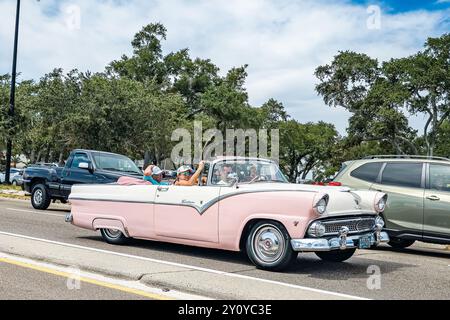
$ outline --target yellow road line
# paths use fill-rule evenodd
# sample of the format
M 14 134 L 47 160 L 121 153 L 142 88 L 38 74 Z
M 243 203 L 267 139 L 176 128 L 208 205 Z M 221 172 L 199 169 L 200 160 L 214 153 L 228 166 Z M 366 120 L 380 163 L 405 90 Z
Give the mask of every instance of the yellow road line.
M 113 284 L 98 280 L 88 278 L 84 277 L 80 277 L 79 280 L 84 282 L 107 288 L 125 292 L 149 298 L 159 300 L 172 300 L 168 297 L 156 294 L 149 293 L 138 289 L 129 288 L 124 286 Z M 31 264 L 23 262 L 17 261 L 7 258 L 0 258 L 0 262 L 6 263 L 42 272 L 58 276 L 69 278 L 73 276 L 72 274 L 66 272 L 55 270 L 45 267 Z

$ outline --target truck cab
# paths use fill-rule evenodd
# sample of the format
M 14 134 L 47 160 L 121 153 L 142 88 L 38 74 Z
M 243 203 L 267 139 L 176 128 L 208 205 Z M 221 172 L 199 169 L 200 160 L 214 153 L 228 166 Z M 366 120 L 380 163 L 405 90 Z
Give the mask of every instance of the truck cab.
M 48 166 L 32 166 L 26 169 L 23 176 L 24 184 L 24 190 L 31 193 L 31 202 L 34 208 L 40 210 L 46 210 L 52 201 L 59 200 L 65 204 L 70 194 L 72 186 L 76 184 L 96 184 L 115 183 L 121 176 L 142 177 L 142 172 L 131 159 L 125 156 L 106 152 L 78 149 L 71 152 L 66 162 L 64 167 Z

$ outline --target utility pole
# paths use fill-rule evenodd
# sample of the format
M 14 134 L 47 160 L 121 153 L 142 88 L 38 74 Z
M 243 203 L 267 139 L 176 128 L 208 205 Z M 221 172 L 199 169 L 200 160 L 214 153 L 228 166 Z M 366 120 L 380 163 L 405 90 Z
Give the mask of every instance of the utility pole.
M 13 55 L 12 77 L 11 81 L 10 100 L 8 115 L 9 119 L 9 124 L 13 123 L 15 108 L 15 96 L 16 76 L 17 56 L 18 40 L 19 28 L 20 6 L 20 0 L 17 0 L 17 2 L 15 28 L 14 48 Z M 6 166 L 5 179 L 5 183 L 10 184 L 10 174 L 12 151 L 12 137 L 10 136 L 11 132 L 11 128 L 9 128 L 9 132 L 7 140 Z

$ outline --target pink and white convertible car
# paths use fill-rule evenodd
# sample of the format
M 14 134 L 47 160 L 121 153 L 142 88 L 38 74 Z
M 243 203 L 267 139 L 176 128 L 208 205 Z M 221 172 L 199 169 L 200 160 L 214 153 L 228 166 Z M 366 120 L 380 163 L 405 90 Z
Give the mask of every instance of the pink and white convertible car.
M 124 244 L 128 238 L 134 238 L 235 251 L 245 250 L 251 260 L 257 267 L 270 270 L 281 270 L 295 260 L 298 252 L 315 252 L 322 260 L 339 262 L 349 259 L 357 248 L 367 248 L 389 240 L 388 235 L 382 231 L 383 221 L 378 215 L 385 209 L 387 194 L 370 191 L 356 191 L 348 188 L 301 185 L 288 183 L 277 164 L 269 160 L 253 158 L 225 157 L 207 163 L 199 186 L 187 187 L 180 186 L 128 185 L 113 184 L 105 185 L 75 185 L 69 198 L 73 208 L 65 220 L 83 228 L 100 231 L 105 241 L 114 244 Z

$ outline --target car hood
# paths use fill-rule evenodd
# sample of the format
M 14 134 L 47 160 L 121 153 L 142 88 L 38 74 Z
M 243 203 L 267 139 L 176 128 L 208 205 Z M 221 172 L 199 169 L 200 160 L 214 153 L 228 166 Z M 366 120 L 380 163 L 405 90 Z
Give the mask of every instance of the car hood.
M 319 201 L 323 197 L 328 195 L 328 203 L 326 211 L 322 216 L 323 217 L 333 215 L 369 214 L 375 214 L 379 213 L 375 209 L 375 205 L 385 194 L 380 192 L 365 190 L 355 190 L 348 187 L 334 186 L 320 186 L 299 184 L 287 183 L 257 183 L 253 184 L 243 184 L 238 186 L 241 191 L 251 192 L 253 191 L 257 192 L 263 190 L 275 190 L 314 192 L 316 194 L 313 205 Z

